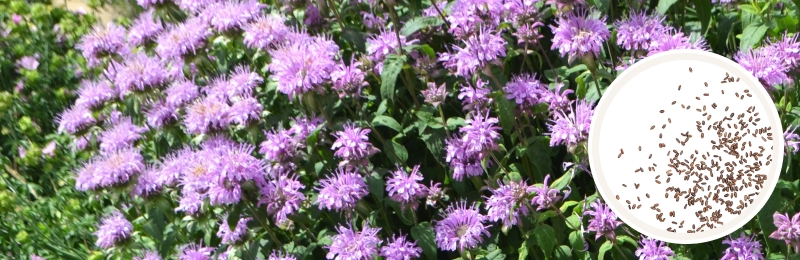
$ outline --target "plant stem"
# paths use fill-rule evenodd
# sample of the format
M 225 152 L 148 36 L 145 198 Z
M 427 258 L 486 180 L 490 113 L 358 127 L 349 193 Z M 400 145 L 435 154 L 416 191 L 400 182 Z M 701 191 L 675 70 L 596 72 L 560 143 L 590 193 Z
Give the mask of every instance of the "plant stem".
M 602 94 L 599 83 L 597 79 L 596 73 L 592 71 L 590 71 L 592 75 L 594 83 L 595 83 L 596 90 L 599 96 L 599 98 L 602 98 Z
M 258 218 L 255 211 L 252 206 L 250 200 L 245 197 L 245 203 L 246 205 L 253 215 L 253 218 L 257 219 L 258 221 L 267 232 L 276 244 L 281 248 L 283 248 L 283 246 L 271 229 L 264 223 L 262 219 Z

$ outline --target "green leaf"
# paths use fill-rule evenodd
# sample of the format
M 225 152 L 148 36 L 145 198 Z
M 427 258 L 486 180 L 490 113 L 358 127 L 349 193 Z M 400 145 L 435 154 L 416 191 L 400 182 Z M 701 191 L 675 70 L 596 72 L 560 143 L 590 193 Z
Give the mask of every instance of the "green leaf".
M 402 133 L 403 128 L 402 127 L 394 118 L 387 116 L 379 115 L 381 116 L 376 116 L 371 123 L 377 126 L 385 126 Z
M 543 179 L 547 174 L 551 173 L 551 165 L 552 161 L 548 153 L 549 149 L 549 144 L 547 144 L 541 139 L 529 144 L 529 146 L 526 152 L 529 161 L 531 162 L 532 166 L 533 175 L 538 179 Z
M 447 129 L 450 130 L 455 130 L 457 127 L 466 125 L 465 124 L 465 122 L 464 118 L 458 117 L 452 117 L 447 119 Z
M 406 57 L 407 56 L 401 55 L 388 54 L 384 62 L 384 66 L 381 75 L 381 98 L 388 100 L 393 100 L 394 98 L 395 87 L 397 79 L 397 77 L 402 70 L 404 63 L 405 65 Z
M 741 4 L 743 5 L 739 5 L 740 10 L 746 13 L 752 14 L 753 15 L 758 16 L 759 14 L 758 10 L 756 10 L 754 6 L 749 4 Z
M 613 244 L 612 243 L 610 240 L 606 240 L 601 246 L 598 253 L 598 260 L 603 260 L 605 257 L 606 252 L 613 248 Z
M 563 189 L 570 183 L 572 179 L 572 175 L 570 171 L 566 172 L 560 177 L 554 181 L 553 182 L 550 189 L 554 189 L 559 190 Z
M 435 58 L 435 54 L 436 56 L 434 49 L 427 44 L 422 44 L 424 45 L 416 45 L 414 49 L 419 50 L 423 52 L 429 56 L 431 58 Z
M 426 145 L 429 150 L 436 160 L 442 163 L 444 142 L 444 134 L 439 131 L 431 131 L 434 133 L 427 133 L 420 136 L 420 138 Z
M 555 249 L 555 258 L 558 260 L 565 260 L 572 259 L 572 249 L 566 245 L 562 245 Z
M 666 14 L 670 7 L 678 1 L 676 0 L 659 0 L 656 9 L 660 14 Z
M 789 33 L 793 33 L 797 32 L 798 18 L 794 16 L 788 15 L 781 17 L 775 17 L 774 22 L 775 20 L 778 26 L 775 28 L 775 32 L 779 33 L 784 32 Z
M 504 92 L 496 92 L 494 99 L 497 104 L 498 104 L 500 120 L 501 127 L 503 128 L 505 134 L 510 135 L 515 129 L 514 122 L 515 118 L 514 114 L 515 108 L 515 103 L 507 99 L 503 93 Z
M 384 182 L 381 175 L 377 172 L 373 172 L 366 178 L 370 193 L 379 198 L 383 198 L 385 190 Z
M 580 230 L 581 220 L 579 216 L 580 215 L 574 214 L 566 218 L 566 226 L 574 230 Z
M 582 76 L 578 76 L 577 78 L 576 76 L 577 89 L 575 93 L 578 99 L 584 99 L 586 95 L 587 91 L 585 80 L 586 79 Z
M 393 155 L 388 156 L 390 160 L 394 163 L 404 163 L 408 158 L 408 153 L 405 147 L 402 145 L 393 140 L 389 142 L 385 142 L 385 149 L 389 149 L 392 151 Z
M 434 117 L 434 109 L 427 106 L 423 106 L 420 110 L 416 111 L 415 114 L 418 118 L 428 126 L 434 129 L 439 129 L 443 127 L 441 119 Z
M 234 205 L 233 209 L 229 214 L 227 218 L 227 220 L 230 230 L 235 230 L 241 216 L 241 213 L 244 207 L 242 203 L 237 203 L 239 204 Z
M 400 31 L 400 34 L 404 36 L 408 36 L 424 28 L 438 26 L 443 24 L 444 22 L 440 17 L 436 16 L 430 17 L 415 17 L 405 23 L 403 27 Z
M 623 243 L 627 243 L 631 244 L 632 246 L 637 247 L 639 246 L 637 241 L 629 236 L 625 235 L 621 235 L 623 236 L 617 236 L 617 240 L 622 243 L 620 243 L 620 245 Z
M 425 255 L 427 259 L 437 259 L 437 247 L 434 239 L 435 237 L 434 232 L 429 222 L 423 222 L 415 226 L 411 229 L 411 233 L 412 237 L 416 240 L 418 246 L 422 248 Z
M 529 253 L 528 249 L 529 245 L 527 244 L 527 240 L 523 241 L 521 246 L 520 246 L 518 250 L 519 254 L 518 259 L 527 259 L 527 257 Z
M 752 49 L 752 47 L 759 43 L 760 43 L 768 28 L 767 26 L 762 23 L 756 23 L 749 25 L 743 30 L 742 37 L 740 43 L 740 49 L 743 50 Z
M 777 228 L 774 224 L 773 214 L 776 212 L 781 210 L 786 202 L 782 198 L 780 189 L 774 189 L 772 193 L 769 197 L 766 203 L 762 208 L 756 215 L 757 221 L 760 227 L 764 234 L 770 234 L 774 232 Z M 777 245 L 774 240 L 768 239 L 764 241 L 767 252 L 771 252 Z
M 354 46 L 356 51 L 362 52 L 366 51 L 366 35 L 358 29 L 347 26 L 341 33 L 341 38 L 350 43 Z
M 538 244 L 544 254 L 548 257 L 551 255 L 556 242 L 554 238 L 555 236 L 555 231 L 551 226 L 547 225 L 542 225 L 535 228 L 534 235 L 536 238 Z
M 711 5 L 711 1 L 707 0 L 693 0 L 698 17 L 702 25 L 701 34 L 705 35 L 711 21 L 711 11 L 712 7 Z
M 576 253 L 580 256 L 585 254 L 585 252 L 579 252 L 585 249 L 585 242 L 582 237 L 581 235 L 581 231 L 579 230 L 575 230 L 569 234 L 568 239 L 570 243 L 570 245 Z

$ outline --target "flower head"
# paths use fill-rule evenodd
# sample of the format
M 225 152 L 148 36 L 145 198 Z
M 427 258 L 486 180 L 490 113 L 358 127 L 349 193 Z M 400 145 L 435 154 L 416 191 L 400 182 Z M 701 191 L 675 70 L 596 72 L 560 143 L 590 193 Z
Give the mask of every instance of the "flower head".
M 365 80 L 366 73 L 359 68 L 362 64 L 361 62 L 357 62 L 354 58 L 349 66 L 341 62 L 339 64 L 335 70 L 330 74 L 331 80 L 333 83 L 332 89 L 338 93 L 340 98 L 344 98 L 346 96 L 351 96 L 355 98 L 360 97 L 362 88 L 369 85 Z
M 260 188 L 261 199 L 259 200 L 258 205 L 266 204 L 268 214 L 274 217 L 275 223 L 280 226 L 288 226 L 291 222 L 287 217 L 299 211 L 300 207 L 306 198 L 302 191 L 306 186 L 297 180 L 297 176 L 291 176 L 287 173 L 282 172 L 266 178 L 257 179 L 257 183 Z
M 373 147 L 369 140 L 368 135 L 371 130 L 361 128 L 352 123 L 349 123 L 344 125 L 343 131 L 338 131 L 332 135 L 337 137 L 331 148 L 334 152 L 335 156 L 344 160 L 343 163 L 351 163 L 364 162 L 362 161 L 380 151 L 378 149 Z
M 25 56 L 19 59 L 16 63 L 17 67 L 20 68 L 27 70 L 31 70 L 32 71 L 37 69 L 39 65 L 39 62 L 36 57 L 38 54 L 34 56 Z
M 651 39 L 648 50 L 648 57 L 658 53 L 671 50 L 680 49 L 685 49 L 706 50 L 708 48 L 704 39 L 700 38 L 693 43 L 691 41 L 691 37 L 687 37 L 681 32 L 672 28 L 668 28 L 659 34 L 651 35 Z
M 605 15 L 597 19 L 594 14 L 587 10 L 581 9 L 569 13 L 564 17 L 559 17 L 558 23 L 558 27 L 550 26 L 554 33 L 552 49 L 558 49 L 562 55 L 569 55 L 569 62 L 588 54 L 599 56 L 604 41 L 608 40 L 610 33 L 605 24 Z
M 497 143 L 496 143 L 500 136 L 499 132 L 496 131 L 501 128 L 497 125 L 499 121 L 498 118 L 490 117 L 489 110 L 475 113 L 465 121 L 466 125 L 459 130 L 462 134 L 461 139 L 466 152 L 470 153 L 479 154 L 483 157 L 483 154 L 498 149 Z
M 117 150 L 109 153 L 99 155 L 86 163 L 77 171 L 76 184 L 76 188 L 81 191 L 94 190 L 102 188 L 110 187 L 126 183 L 131 178 L 145 169 L 143 159 L 138 150 L 130 148 Z
M 761 252 L 762 247 L 759 241 L 755 240 L 755 235 L 749 236 L 742 232 L 739 238 L 734 238 L 730 236 L 721 242 L 731 246 L 725 250 L 721 260 L 753 259 L 756 260 L 761 259 L 765 259 Z
M 338 51 L 338 46 L 328 39 L 308 36 L 303 33 L 295 33 L 294 39 L 287 41 L 290 42 L 270 51 L 272 61 L 268 66 L 272 76 L 278 83 L 278 90 L 279 92 L 289 95 L 291 100 L 295 94 L 297 95 L 320 89 L 322 84 L 328 81 L 335 67 L 334 57 Z
M 775 212 L 773 216 L 775 226 L 777 227 L 777 230 L 772 233 L 769 237 L 774 239 L 783 240 L 787 245 L 791 245 L 794 249 L 794 252 L 800 252 L 800 213 L 796 213 L 790 220 L 788 213 L 782 214 Z
M 156 36 L 164 30 L 164 29 L 160 22 L 156 22 L 154 15 L 154 10 L 151 10 L 141 13 L 137 19 L 133 23 L 131 27 L 128 32 L 128 42 L 133 45 L 141 45 L 145 43 L 150 40 L 154 40 Z
M 110 23 L 104 27 L 99 25 L 94 27 L 92 32 L 84 36 L 75 48 L 81 50 L 83 55 L 87 59 L 89 66 L 95 66 L 100 65 L 100 59 L 107 55 L 119 53 L 120 54 L 124 54 L 128 52 L 125 42 L 126 29 L 112 23 Z
M 367 52 L 370 56 L 372 60 L 377 61 L 383 61 L 388 54 L 397 54 L 399 50 L 400 46 L 409 46 L 407 45 L 414 42 L 417 40 L 407 41 L 405 36 L 400 36 L 400 41 L 398 44 L 398 39 L 396 35 L 393 31 L 381 29 L 380 33 L 372 36 L 367 39 Z
M 410 173 L 406 172 L 402 167 L 398 165 L 398 169 L 392 173 L 392 177 L 386 182 L 386 190 L 393 201 L 400 203 L 403 208 L 410 208 L 414 211 L 418 205 L 418 200 L 425 197 L 425 187 L 418 182 L 424 179 L 423 178 L 419 171 L 419 165 L 414 166 Z
M 447 208 L 444 213 L 444 218 L 440 221 L 436 222 L 434 229 L 435 233 L 435 240 L 438 247 L 443 250 L 450 251 L 463 250 L 476 248 L 479 244 L 483 242 L 483 235 L 490 236 L 486 225 L 482 224 L 486 220 L 486 216 L 481 215 L 476 205 L 467 206 L 467 201 L 459 201 Z
M 648 50 L 650 43 L 652 37 L 662 34 L 666 29 L 663 23 L 665 17 L 661 15 L 648 15 L 644 12 L 631 12 L 631 13 L 627 20 L 623 20 L 615 22 L 615 26 L 617 29 L 617 44 L 628 50 Z
M 161 191 L 161 186 L 156 182 L 158 177 L 159 176 L 155 175 L 159 173 L 156 168 L 151 165 L 147 165 L 145 170 L 138 176 L 136 184 L 133 188 L 133 195 L 145 198 L 158 193 Z
M 197 134 L 202 134 L 207 132 L 211 129 L 221 129 L 227 127 L 230 123 L 229 111 L 230 107 L 227 103 L 215 98 L 206 98 L 196 101 L 187 108 L 185 118 L 183 122 L 188 133 Z
M 348 170 L 344 168 L 338 168 L 334 174 L 320 181 L 321 186 L 316 189 L 320 192 L 316 202 L 320 209 L 325 208 L 329 210 L 348 211 L 354 208 L 357 201 L 368 194 L 367 185 L 363 178 L 359 176 L 357 172 Z
M 504 10 L 503 1 L 499 0 L 461 0 L 454 2 L 445 18 L 449 22 L 450 26 L 449 32 L 458 38 L 462 38 L 471 34 L 480 29 L 481 25 L 495 28 L 500 24 L 500 20 Z M 441 11 L 445 12 L 446 1 L 441 6 L 437 6 Z M 428 10 L 429 14 L 439 15 L 438 11 L 434 10 Z
M 446 98 L 447 94 L 447 90 L 445 87 L 445 83 L 443 83 L 437 87 L 434 82 L 428 82 L 427 84 L 428 88 L 421 91 L 425 99 L 425 102 L 430 104 L 435 107 L 438 107 Z
M 657 239 L 645 238 L 643 235 L 642 238 L 639 242 L 642 248 L 637 249 L 635 253 L 636 256 L 643 260 L 669 260 L 674 254 L 671 248 L 666 245 L 663 241 L 655 240 Z
M 398 236 L 393 236 L 391 242 L 381 248 L 380 253 L 381 256 L 388 260 L 408 260 L 412 259 L 419 258 L 421 253 L 422 253 L 422 249 L 416 245 L 416 242 L 411 241 L 407 241 L 405 236 L 401 234 Z
M 569 110 L 565 112 L 560 111 L 555 114 L 555 118 L 549 125 L 551 139 L 550 144 L 552 146 L 562 145 L 573 146 L 582 141 L 588 139 L 589 130 L 593 113 L 592 102 L 588 102 L 581 100 L 576 103 L 575 107 L 569 107 Z
M 797 41 L 799 36 L 795 35 L 790 37 L 788 34 L 782 38 L 778 41 L 773 43 L 771 40 L 767 39 L 769 44 L 765 47 L 773 49 L 775 54 L 779 55 L 789 69 L 795 69 L 798 67 L 800 60 L 800 42 Z
M 433 181 L 431 181 L 431 185 L 428 187 L 426 187 L 426 205 L 431 206 L 435 206 L 437 202 L 441 200 L 445 195 L 444 191 L 441 187 L 441 183 L 433 183 Z
M 506 95 L 506 99 L 513 100 L 519 105 L 524 108 L 530 108 L 543 102 L 544 97 L 549 90 L 546 85 L 545 85 L 535 78 L 535 74 L 524 74 L 513 77 L 511 81 L 508 82 L 504 88 Z
M 555 87 L 551 92 L 545 92 L 542 97 L 544 101 L 550 104 L 548 108 L 551 114 L 561 113 L 565 113 L 567 109 L 570 109 L 571 100 L 569 100 L 568 95 L 574 92 L 574 91 L 568 88 L 562 91 L 565 86 L 562 82 L 556 82 Z
M 353 259 L 351 260 L 373 259 L 378 253 L 378 248 L 382 242 L 377 236 L 377 234 L 380 230 L 380 228 L 371 228 L 365 225 L 360 232 L 344 226 L 338 226 L 337 228 L 338 234 L 333 237 L 333 241 L 331 245 L 326 247 L 329 251 L 326 256 L 327 259 Z
M 491 89 L 487 87 L 487 82 L 479 78 L 474 85 L 470 83 L 464 85 L 460 88 L 460 92 L 458 96 L 458 99 L 462 100 L 463 108 L 465 110 L 474 110 L 474 108 L 478 108 L 485 107 L 493 101 L 490 97 Z
M 283 252 L 273 251 L 270 255 L 267 260 L 296 260 L 296 258 L 290 254 Z
M 214 251 L 214 249 L 210 247 L 205 247 L 200 244 L 192 243 L 184 247 L 178 257 L 181 260 L 211 260 L 211 255 Z
M 769 90 L 773 88 L 774 85 L 785 83 L 791 80 L 786 73 L 789 69 L 788 65 L 784 61 L 783 57 L 773 48 L 761 48 L 754 50 L 747 50 L 741 51 L 734 56 L 738 63 L 761 81 L 762 85 Z
M 260 14 L 265 5 L 255 0 L 224 0 L 226 1 L 214 2 L 207 6 L 198 16 L 208 22 L 213 28 L 219 32 L 223 32 L 241 28 Z
M 105 249 L 110 248 L 129 239 L 133 231 L 133 226 L 120 211 L 115 211 L 103 218 L 95 233 L 94 233 L 97 237 L 96 245 L 101 248 Z
M 194 54 L 196 50 L 205 45 L 206 38 L 211 35 L 208 23 L 200 18 L 195 17 L 189 19 L 184 22 L 173 27 L 169 30 L 161 34 L 156 40 L 156 51 L 160 57 L 165 58 L 171 57 L 175 58 L 179 58 L 185 55 Z
M 483 160 L 484 153 L 471 153 L 467 151 L 467 148 L 462 138 L 456 135 L 447 139 L 445 148 L 446 154 L 446 160 L 451 168 L 453 169 L 453 180 L 460 181 L 465 177 L 479 176 L 484 173 L 481 163 Z
M 521 25 L 517 30 L 517 31 L 512 34 L 517 37 L 518 41 L 517 43 L 521 45 L 527 45 L 535 46 L 539 44 L 539 40 L 544 37 L 540 32 L 540 28 L 545 25 L 540 22 L 536 22 L 532 24 L 525 23 Z
M 135 260 L 162 260 L 161 256 L 156 252 L 147 250 L 148 251 L 144 251 L 142 255 L 132 258 Z
M 167 104 L 162 100 L 150 100 L 145 104 L 144 111 L 145 117 L 148 125 L 154 128 L 159 129 L 164 126 L 177 120 L 178 118 L 178 114 L 176 108 Z
M 103 105 L 116 97 L 117 93 L 108 82 L 104 80 L 94 81 L 83 80 L 78 91 L 78 97 L 75 102 L 76 106 L 81 106 L 89 108 L 95 108 Z
M 800 149 L 800 136 L 796 132 L 798 126 L 796 126 L 792 127 L 791 125 L 786 128 L 786 130 L 784 133 L 784 138 L 786 147 L 788 148 L 790 152 L 797 153 Z
M 240 217 L 234 229 L 232 231 L 229 225 L 227 217 L 224 217 L 220 225 L 217 234 L 217 236 L 221 238 L 221 243 L 226 244 L 234 244 L 244 239 L 247 234 L 247 223 L 253 218 L 247 217 Z
M 464 40 L 464 47 L 457 46 L 453 46 L 455 54 L 445 53 L 440 59 L 448 69 L 455 69 L 458 75 L 469 78 L 473 74 L 498 58 L 506 56 L 505 47 L 506 41 L 501 37 L 499 32 L 489 28 L 481 27 L 476 33 L 471 35 Z
M 118 89 L 120 98 L 132 91 L 142 91 L 165 84 L 169 78 L 165 70 L 165 66 L 159 58 L 148 57 L 143 51 L 128 57 L 125 61 L 123 65 L 116 73 L 114 80 L 115 85 Z
M 558 200 L 562 199 L 559 191 L 555 189 L 551 189 L 549 186 L 548 181 L 550 178 L 549 173 L 545 178 L 543 183 L 541 187 L 536 186 L 532 186 L 528 188 L 528 192 L 536 193 L 531 201 L 531 205 L 537 206 L 537 211 L 545 210 L 552 207 Z M 567 192 L 563 195 L 566 197 L 570 194 Z
M 247 97 L 245 98 L 236 98 L 239 99 L 235 101 L 228 111 L 228 117 L 229 122 L 234 123 L 240 125 L 245 125 L 250 122 L 259 120 L 263 109 L 263 107 L 258 100 L 254 97 Z
M 316 131 L 319 126 L 323 124 L 323 119 L 317 116 L 307 117 L 300 116 L 295 118 L 293 124 L 290 129 L 295 138 L 298 143 L 304 144 L 308 136 L 315 131 Z
M 107 152 L 121 149 L 133 147 L 134 143 L 141 138 L 141 134 L 145 132 L 148 128 L 135 125 L 129 117 L 124 117 L 117 120 L 107 129 L 99 134 L 100 149 Z
M 584 215 L 588 215 L 593 216 L 589 223 L 587 230 L 596 232 L 596 239 L 598 239 L 602 236 L 606 236 L 608 239 L 613 241 L 615 238 L 615 229 L 624 222 L 618 221 L 616 214 L 606 205 L 598 200 L 591 203 L 591 209 L 585 210 Z
M 265 132 L 266 140 L 261 143 L 259 152 L 263 154 L 265 159 L 274 162 L 278 162 L 278 163 L 291 161 L 297 153 L 299 145 L 296 139 L 292 138 L 290 130 L 278 129 L 274 129 L 269 132 Z
M 244 42 L 248 47 L 253 48 L 268 49 L 276 44 L 284 41 L 286 36 L 289 32 L 289 28 L 285 25 L 283 17 L 275 14 L 270 14 L 253 19 L 255 20 L 243 27 L 244 33 Z
M 173 107 L 179 107 L 192 101 L 199 97 L 200 93 L 197 85 L 196 85 L 191 81 L 185 80 L 181 80 L 175 82 L 169 87 L 165 90 L 166 96 L 166 104 Z
M 507 229 L 521 221 L 521 217 L 529 214 L 528 208 L 524 205 L 529 187 L 524 181 L 509 181 L 505 183 L 498 179 L 499 188 L 495 189 L 490 189 L 493 195 L 487 198 L 486 205 L 487 211 L 487 218 L 492 221 L 502 221 L 504 229 Z
M 75 134 L 96 123 L 96 119 L 93 115 L 91 111 L 86 106 L 76 105 L 68 109 L 63 112 L 58 116 L 57 121 L 59 125 L 58 130 L 59 133 L 65 132 L 69 134 Z

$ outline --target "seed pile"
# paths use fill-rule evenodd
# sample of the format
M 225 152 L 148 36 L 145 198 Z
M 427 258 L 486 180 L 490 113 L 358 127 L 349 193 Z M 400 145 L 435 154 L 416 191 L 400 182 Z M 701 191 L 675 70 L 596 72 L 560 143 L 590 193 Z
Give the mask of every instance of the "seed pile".
M 765 173 L 772 160 L 773 134 L 769 125 L 761 125 L 760 111 L 754 106 L 739 110 L 740 105 L 728 106 L 717 102 L 741 102 L 753 97 L 747 87 L 739 84 L 739 79 L 726 72 L 719 84 L 714 81 L 679 85 L 675 91 L 685 92 L 695 87 L 702 96 L 687 95 L 687 100 L 677 100 L 664 104 L 664 109 L 656 109 L 653 117 L 657 122 L 648 124 L 647 134 L 670 140 L 674 138 L 675 142 L 642 143 L 633 153 L 625 155 L 628 160 L 635 160 L 639 165 L 631 169 L 631 174 L 646 174 L 649 181 L 640 190 L 641 183 L 622 183 L 623 191 L 615 196 L 617 200 L 624 201 L 629 210 L 641 210 L 642 206 L 652 211 L 657 224 L 668 232 L 695 233 L 718 228 L 724 224 L 724 220 L 741 214 L 760 194 L 768 177 Z M 687 121 L 695 123 L 688 129 L 681 129 Z M 668 117 L 671 110 L 681 117 Z M 622 158 L 625 147 L 621 147 L 618 158 Z M 728 94 L 723 90 L 717 92 L 712 88 L 726 88 Z M 652 156 L 663 152 L 667 157 Z M 664 199 L 657 195 L 663 191 Z M 716 102 L 705 101 L 716 98 Z M 672 209 L 679 209 L 678 214 Z M 651 197 L 649 193 L 657 193 Z M 692 67 L 688 73 L 693 73 Z

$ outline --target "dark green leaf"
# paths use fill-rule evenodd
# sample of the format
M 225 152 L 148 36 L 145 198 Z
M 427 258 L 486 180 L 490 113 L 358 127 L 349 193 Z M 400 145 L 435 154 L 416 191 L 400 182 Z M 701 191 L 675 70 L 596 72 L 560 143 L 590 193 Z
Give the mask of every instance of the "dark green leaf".
M 662 14 L 666 14 L 670 7 L 678 1 L 676 0 L 659 0 L 656 8 L 658 12 Z
M 707 0 L 693 0 L 698 17 L 702 25 L 701 34 L 705 35 L 711 21 L 711 11 L 712 7 L 711 5 L 711 1 Z
M 466 125 L 465 124 L 465 122 L 464 118 L 458 117 L 452 117 L 447 119 L 447 129 L 450 130 L 455 130 L 457 127 Z
M 606 252 L 612 249 L 613 247 L 613 245 L 611 241 L 610 240 L 606 240 L 601 246 L 598 253 L 598 260 L 603 260 L 605 257 Z
M 385 149 L 390 150 L 391 152 L 392 153 L 388 156 L 390 160 L 394 162 L 395 163 L 404 163 L 408 158 L 408 153 L 404 146 L 396 142 L 397 141 L 391 140 L 393 141 L 385 142 Z
M 385 190 L 384 182 L 380 174 L 376 172 L 373 172 L 366 178 L 370 193 L 379 198 L 383 198 Z
M 241 213 L 243 209 L 244 208 L 243 203 L 239 203 L 235 205 L 234 205 L 233 209 L 229 214 L 227 218 L 227 220 L 230 230 L 235 230 L 236 227 L 241 216 Z
M 442 25 L 444 22 L 441 18 L 437 16 L 431 17 L 417 17 L 413 18 L 405 23 L 403 27 L 400 31 L 400 34 L 404 36 L 408 36 L 424 28 Z
M 390 128 L 398 132 L 402 132 L 402 127 L 394 118 L 387 116 L 380 115 L 380 116 L 375 117 L 371 123 L 377 126 L 385 126 Z
M 571 247 L 564 245 L 562 245 L 555 249 L 555 259 L 560 260 L 565 260 L 572 259 L 572 249 L 569 248 Z
M 570 243 L 570 245 L 573 249 L 579 256 L 584 254 L 586 253 L 580 252 L 584 250 L 585 246 L 585 242 L 582 237 L 581 235 L 581 231 L 580 230 L 576 230 L 572 232 L 569 235 L 568 239 Z
M 500 125 L 503 129 L 504 133 L 508 135 L 515 131 L 514 121 L 515 119 L 514 110 L 515 112 L 515 103 L 507 99 L 502 92 L 496 92 L 494 99 L 498 106 L 499 110 L 500 121 Z
M 416 240 L 418 246 L 422 248 L 425 255 L 427 259 L 437 259 L 437 247 L 435 241 L 435 237 L 434 232 L 429 222 L 423 222 L 418 225 L 411 228 L 411 233 L 412 237 Z
M 762 23 L 755 23 L 748 26 L 743 30 L 742 37 L 740 43 L 740 49 L 744 50 L 751 49 L 756 45 L 760 43 L 768 28 L 767 26 Z
M 555 233 L 552 227 L 548 225 L 542 225 L 535 228 L 534 234 L 536 238 L 538 244 L 545 256 L 549 257 L 551 254 L 555 245 Z
M 444 134 L 439 131 L 430 131 L 434 133 L 429 133 L 421 135 L 421 139 L 425 144 L 436 160 L 442 163 L 443 153 L 442 155 L 444 144 Z
M 759 15 L 759 13 L 755 8 L 755 7 L 749 4 L 741 4 L 743 5 L 739 5 L 739 7 L 743 12 L 757 16 Z
M 400 55 L 389 54 L 384 62 L 383 69 L 381 75 L 381 98 L 388 100 L 393 100 L 394 98 L 395 87 L 397 79 L 397 77 L 402 70 L 404 64 L 406 60 L 406 56 Z

